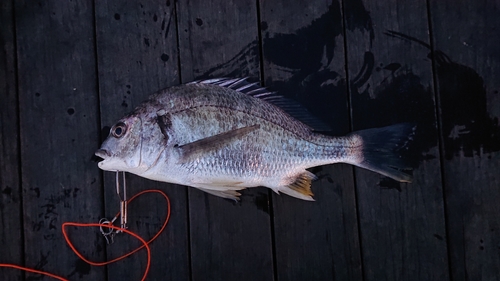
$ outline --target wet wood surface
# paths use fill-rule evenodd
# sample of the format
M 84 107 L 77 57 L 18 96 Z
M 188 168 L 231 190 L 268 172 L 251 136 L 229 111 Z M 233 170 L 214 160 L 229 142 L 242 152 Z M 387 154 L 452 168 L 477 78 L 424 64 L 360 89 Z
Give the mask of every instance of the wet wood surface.
M 480 1 L 472 1 L 459 5 L 446 2 L 433 1 L 430 6 L 435 54 L 435 73 L 441 113 L 441 133 L 443 149 L 443 174 L 446 205 L 447 226 L 451 276 L 453 280 L 500 280 L 500 222 L 498 198 L 500 197 L 500 185 L 499 170 L 500 130 L 497 119 L 500 115 L 500 101 L 499 97 L 500 81 L 496 78 L 500 71 L 500 53 L 496 50 L 500 40 L 497 29 L 500 21 L 495 15 L 500 9 L 498 2 Z
M 133 175 L 126 175 L 129 195 L 148 189 L 161 189 L 171 197 L 172 217 L 164 233 L 151 246 L 152 259 L 149 280 L 500 280 L 499 168 L 500 164 L 500 100 L 499 4 L 489 1 L 382 1 L 364 0 L 342 1 L 150 1 L 8 1 L 2 1 L 0 17 L 0 239 L 0 263 L 13 263 L 57 274 L 71 280 L 140 280 L 147 263 L 145 251 L 106 267 L 93 267 L 80 260 L 63 241 L 60 224 L 67 221 L 94 223 L 103 217 L 112 218 L 119 208 L 113 173 L 100 171 L 91 157 L 109 131 L 110 126 L 157 90 L 202 78 L 219 77 L 248 77 L 302 104 L 329 128 L 328 134 L 343 135 L 350 131 L 405 122 L 417 124 L 417 132 L 411 148 L 405 152 L 412 160 L 414 183 L 401 184 L 382 176 L 341 163 L 312 169 L 320 178 L 312 186 L 316 202 L 305 202 L 261 187 L 243 191 L 241 203 L 222 199 L 192 188 L 147 180 Z M 111 259 L 138 246 L 136 241 L 123 235 L 115 237 L 115 243 L 108 246 L 97 229 L 70 228 L 69 233 L 77 248 L 91 260 Z M 129 228 L 147 239 L 159 229 L 167 210 L 163 198 L 152 194 L 133 202 L 129 208 Z M 1 280 L 53 280 L 43 276 L 0 267 Z
M 405 122 L 415 123 L 417 127 L 416 138 L 412 147 L 419 152 L 407 151 L 415 161 L 413 173 L 414 180 L 411 184 L 399 183 L 387 178 L 356 167 L 356 186 L 364 273 L 366 280 L 448 280 L 448 268 L 446 234 L 443 194 L 441 183 L 437 130 L 432 74 L 432 63 L 427 57 L 430 51 L 417 43 L 398 37 L 399 34 L 411 36 L 428 44 L 429 40 L 426 1 L 372 1 L 365 3 L 364 7 L 370 14 L 370 18 L 359 17 L 347 23 L 346 41 L 348 60 L 353 130 L 357 130 Z M 345 14 L 354 15 L 361 13 L 360 8 L 346 1 Z

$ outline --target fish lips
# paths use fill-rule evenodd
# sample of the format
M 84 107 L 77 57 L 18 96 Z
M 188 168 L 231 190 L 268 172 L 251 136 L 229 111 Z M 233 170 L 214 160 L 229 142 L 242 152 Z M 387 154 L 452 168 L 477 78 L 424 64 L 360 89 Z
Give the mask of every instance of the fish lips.
M 98 166 L 101 167 L 102 163 L 103 162 L 108 158 L 111 156 L 109 152 L 107 150 L 103 149 L 99 149 L 93 154 L 98 157 L 95 158 L 100 158 L 98 162 Z
M 103 159 L 103 160 L 107 158 L 108 157 L 110 157 L 110 153 L 107 150 L 103 149 L 99 149 L 95 152 L 95 156 L 97 156 Z

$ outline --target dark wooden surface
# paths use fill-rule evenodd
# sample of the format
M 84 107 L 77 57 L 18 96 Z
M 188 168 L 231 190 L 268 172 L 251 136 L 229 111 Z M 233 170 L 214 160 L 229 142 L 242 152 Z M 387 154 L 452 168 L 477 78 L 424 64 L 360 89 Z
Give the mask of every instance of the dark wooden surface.
M 24 235 L 24 257 L 26 266 L 49 271 L 72 278 L 82 276 L 96 280 L 105 279 L 105 268 L 91 267 L 73 254 L 63 242 L 61 224 L 66 221 L 97 221 L 102 211 L 102 184 L 101 177 L 90 157 L 95 149 L 95 144 L 99 139 L 97 78 L 95 58 L 95 39 L 93 28 L 94 11 L 91 3 L 76 2 L 43 1 L 39 3 L 15 1 L 15 21 L 17 45 L 17 67 L 20 123 L 21 165 Z M 74 243 L 79 246 L 84 254 L 93 259 L 102 259 L 104 255 L 102 239 L 93 232 L 72 230 Z
M 0 221 L 0 243 L 2 245 L 2 254 L 0 254 L 0 263 L 9 263 L 24 264 L 24 259 L 23 253 L 24 251 L 22 238 L 23 236 L 22 205 L 21 196 L 21 183 L 19 171 L 20 167 L 19 157 L 19 125 L 16 71 L 16 49 L 13 10 L 13 4 L 9 1 L 3 1 L 0 5 L 0 23 L 1 27 L 0 32 L 0 78 L 0 93 L 1 97 L 0 108 Z M 7 280 L 15 280 L 23 276 L 15 271 L 2 271 L 0 274 Z
M 500 196 L 500 160 L 498 152 L 500 148 L 500 131 L 498 125 L 500 110 L 499 96 L 500 82 L 497 78 L 500 71 L 500 54 L 497 47 L 500 42 L 498 30 L 500 20 L 496 15 L 500 10 L 499 2 L 481 1 L 469 1 L 461 5 L 454 5 L 450 2 L 432 1 L 430 7 L 431 20 L 435 53 L 435 70 L 441 114 L 441 133 L 444 153 L 443 164 L 444 186 L 446 202 L 447 226 L 451 276 L 455 280 L 500 280 L 500 206 L 497 201 Z
M 127 174 L 129 193 L 156 188 L 166 191 L 172 200 L 172 219 L 164 234 L 152 245 L 151 280 L 500 280 L 500 170 L 500 99 L 499 4 L 492 1 L 381 1 L 363 0 L 341 1 L 115 1 L 12 1 L 2 1 L 0 17 L 0 244 L 0 263 L 14 263 L 52 272 L 73 280 L 139 280 L 146 265 L 145 251 L 105 268 L 90 266 L 79 260 L 64 243 L 60 228 L 64 221 L 96 222 L 103 217 L 112 217 L 118 209 L 113 173 L 100 171 L 91 158 L 111 125 L 156 90 L 201 78 L 249 76 L 299 102 L 331 128 L 330 134 L 344 134 L 350 131 L 407 121 L 419 125 L 412 149 L 406 152 L 413 160 L 414 183 L 403 185 L 368 171 L 341 164 L 312 169 L 320 178 L 312 186 L 316 202 L 307 202 L 259 188 L 244 191 L 241 202 L 235 203 L 183 186 L 154 182 Z M 137 242 L 124 236 L 116 237 L 114 244 L 108 246 L 96 230 L 70 229 L 72 239 L 85 255 L 94 260 L 109 259 L 137 246 Z M 147 195 L 130 205 L 130 229 L 148 238 L 159 229 L 166 210 L 162 198 Z M 52 280 L 38 275 L 0 268 L 1 280 Z

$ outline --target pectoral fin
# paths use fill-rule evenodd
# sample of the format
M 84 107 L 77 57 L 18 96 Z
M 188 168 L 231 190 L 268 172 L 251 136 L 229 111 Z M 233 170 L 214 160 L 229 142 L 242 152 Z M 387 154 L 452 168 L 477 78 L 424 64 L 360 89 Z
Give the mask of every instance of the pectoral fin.
M 239 190 L 246 188 L 242 186 L 240 186 L 244 183 L 241 181 L 218 179 L 220 180 L 202 181 L 193 181 L 192 183 L 196 186 L 203 186 L 207 188 L 208 189 L 220 190 L 221 189 L 226 190 L 224 189 Z
M 181 163 L 185 163 L 195 159 L 208 152 L 216 150 L 228 145 L 229 144 L 258 129 L 261 126 L 257 124 L 255 125 L 249 126 L 233 130 L 212 136 L 189 143 L 182 145 L 177 148 L 181 150 L 181 157 L 179 161 Z
M 242 194 L 234 190 L 216 190 L 203 188 L 197 187 L 196 188 L 207 193 L 220 197 L 233 200 L 238 201 L 240 200 L 239 196 Z

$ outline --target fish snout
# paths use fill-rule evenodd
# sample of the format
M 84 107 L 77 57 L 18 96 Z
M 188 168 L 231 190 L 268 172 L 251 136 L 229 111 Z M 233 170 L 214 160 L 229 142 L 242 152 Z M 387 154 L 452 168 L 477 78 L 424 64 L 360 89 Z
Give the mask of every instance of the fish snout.
M 107 150 L 103 149 L 98 149 L 95 153 L 95 155 L 103 159 L 107 159 L 106 158 L 111 156 L 109 152 Z

